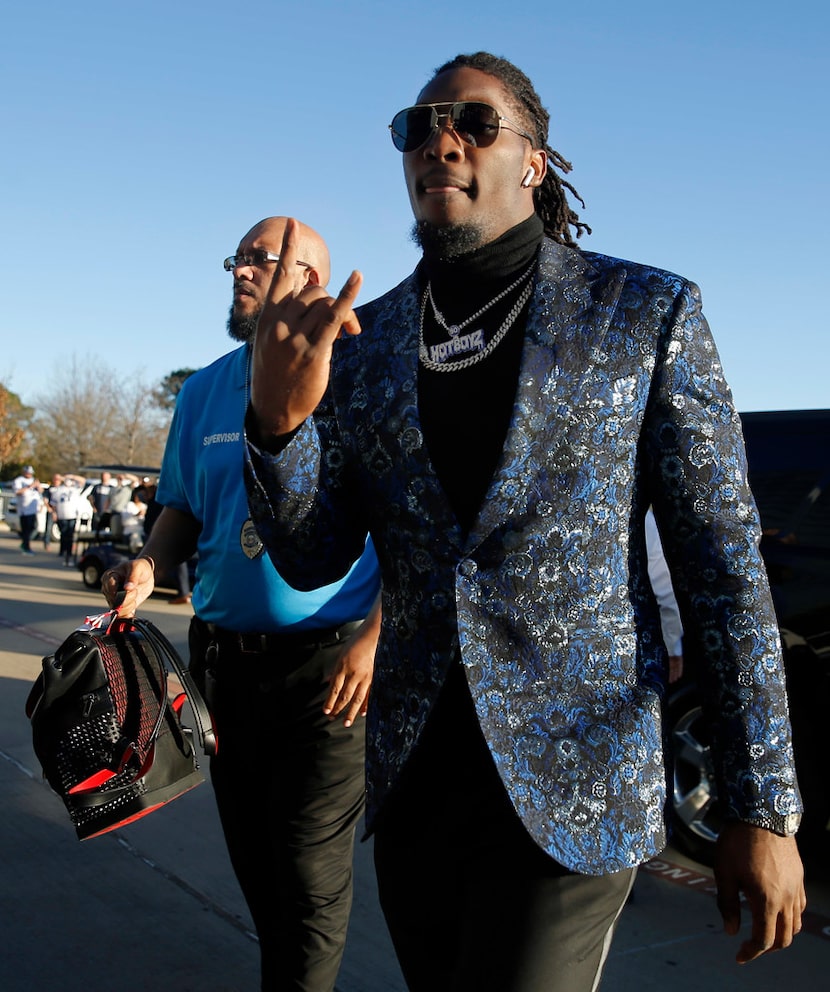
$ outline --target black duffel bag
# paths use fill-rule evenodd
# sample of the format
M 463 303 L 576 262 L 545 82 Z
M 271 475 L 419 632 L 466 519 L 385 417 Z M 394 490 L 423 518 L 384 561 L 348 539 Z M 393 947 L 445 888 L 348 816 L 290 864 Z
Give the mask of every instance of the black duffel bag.
M 64 802 L 81 841 L 120 827 L 158 808 L 204 781 L 192 743 L 192 732 L 181 724 L 181 706 L 189 699 L 203 750 L 210 756 L 217 750 L 210 715 L 201 695 L 170 642 L 148 619 L 122 618 L 114 611 L 87 621 L 87 625 L 69 635 L 54 654 L 43 659 L 43 670 L 32 688 L 25 708 L 33 732 L 33 745 L 47 781 Z M 174 700 L 168 696 L 167 667 L 174 671 L 184 690 Z

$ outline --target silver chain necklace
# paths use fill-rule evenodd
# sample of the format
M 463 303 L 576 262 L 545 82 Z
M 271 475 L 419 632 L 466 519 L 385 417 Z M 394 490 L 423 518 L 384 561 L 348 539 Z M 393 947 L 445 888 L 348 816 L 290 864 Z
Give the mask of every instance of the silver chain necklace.
M 450 372 L 465 369 L 482 361 L 492 353 L 510 329 L 533 292 L 533 281 L 529 280 L 491 340 L 484 344 L 484 330 L 477 330 L 465 335 L 458 334 L 458 330 L 468 325 L 473 318 L 459 325 L 444 328 L 452 335 L 448 341 L 428 348 L 425 341 L 424 326 L 427 300 L 431 295 L 428 288 L 424 293 L 420 310 L 419 343 L 419 360 L 426 369 L 437 372 Z M 448 358 L 466 351 L 473 353 L 458 362 L 447 362 Z M 508 291 L 516 286 L 518 282 L 499 295 L 504 296 Z M 485 310 L 496 301 L 492 300 Z
M 437 324 L 452 336 L 459 334 L 462 329 L 471 324 L 493 306 L 520 285 L 524 279 L 530 275 L 536 264 L 534 260 L 528 268 L 512 283 L 471 316 L 460 323 L 449 324 L 435 303 L 430 280 L 427 285 L 427 292 L 433 315 Z

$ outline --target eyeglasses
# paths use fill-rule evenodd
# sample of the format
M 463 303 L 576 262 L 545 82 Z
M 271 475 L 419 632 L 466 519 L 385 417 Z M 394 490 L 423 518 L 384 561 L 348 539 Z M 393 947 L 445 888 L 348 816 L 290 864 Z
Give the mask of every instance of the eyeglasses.
M 253 266 L 260 267 L 269 262 L 278 262 L 281 255 L 260 248 L 256 248 L 249 251 L 230 256 L 224 259 L 223 264 L 225 271 L 232 272 L 236 267 L 245 266 Z M 297 260 L 296 264 L 309 269 L 313 267 L 311 264 L 303 261 Z
M 494 143 L 501 128 L 512 131 L 533 143 L 533 138 L 499 113 L 494 107 L 484 103 L 468 101 L 454 103 L 424 104 L 406 108 L 395 115 L 389 127 L 394 145 L 400 152 L 411 152 L 422 146 L 439 127 L 442 120 L 467 144 L 476 147 L 488 147 Z

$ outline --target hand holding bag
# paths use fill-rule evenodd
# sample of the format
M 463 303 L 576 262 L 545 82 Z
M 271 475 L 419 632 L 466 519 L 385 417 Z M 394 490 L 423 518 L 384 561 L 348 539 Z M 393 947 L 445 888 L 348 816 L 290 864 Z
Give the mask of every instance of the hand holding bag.
M 25 708 L 31 722 L 34 749 L 49 785 L 63 799 L 80 840 L 97 836 L 144 816 L 204 781 L 192 744 L 192 732 L 181 724 L 180 713 L 186 698 L 190 701 L 202 748 L 207 755 L 216 754 L 216 740 L 207 706 L 175 649 L 161 632 L 147 619 L 121 617 L 115 610 L 87 620 L 85 626 L 73 632 L 53 654 L 43 659 L 43 670 L 35 682 Z M 184 690 L 173 700 L 168 696 L 167 667 L 174 671 Z

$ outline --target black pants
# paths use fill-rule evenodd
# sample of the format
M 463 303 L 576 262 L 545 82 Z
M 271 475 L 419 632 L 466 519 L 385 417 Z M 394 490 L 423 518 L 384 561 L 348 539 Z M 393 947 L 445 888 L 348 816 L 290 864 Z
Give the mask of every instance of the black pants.
M 381 905 L 410 992 L 590 992 L 598 987 L 616 922 L 635 878 L 633 870 L 600 877 L 577 876 L 553 860 L 533 842 L 512 807 L 481 735 L 461 670 L 455 670 L 438 703 L 424 739 L 376 827 L 374 851 Z
M 21 548 L 26 551 L 31 550 L 30 543 L 37 527 L 37 513 L 33 514 L 20 514 L 19 519 L 21 539 Z
M 217 656 L 205 671 L 205 653 L 211 638 L 204 624 L 194 618 L 190 634 L 191 662 L 197 682 L 202 682 L 216 722 L 218 753 L 211 761 L 211 776 L 230 858 L 255 923 L 260 943 L 263 990 L 326 992 L 333 989 L 342 956 L 352 898 L 352 863 L 355 826 L 362 812 L 364 797 L 364 723 L 360 720 L 347 729 L 341 720 L 332 721 L 321 712 L 330 677 L 343 644 L 314 645 L 256 654 L 243 653 L 226 641 L 219 641 Z
M 75 530 L 77 521 L 74 519 L 59 519 L 57 523 L 60 535 L 59 553 L 68 561 L 72 554 Z M 51 528 L 51 521 L 47 524 Z

